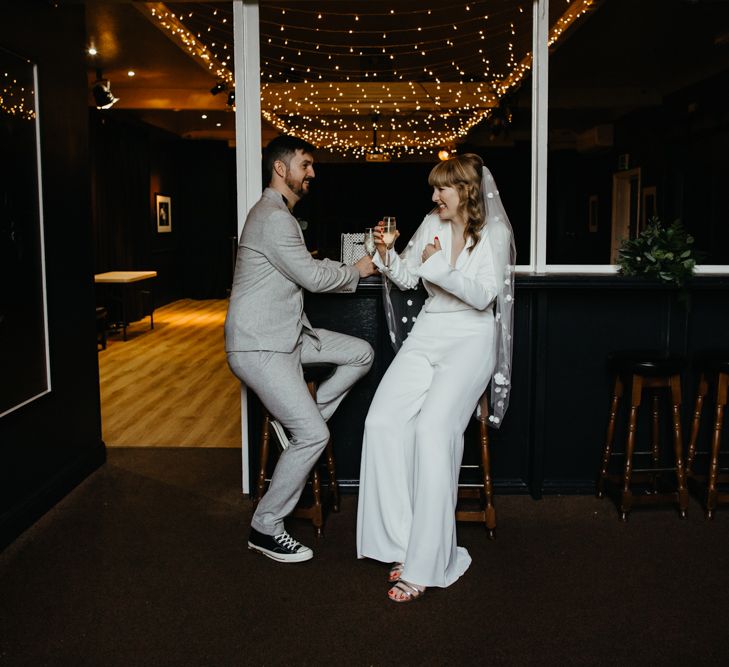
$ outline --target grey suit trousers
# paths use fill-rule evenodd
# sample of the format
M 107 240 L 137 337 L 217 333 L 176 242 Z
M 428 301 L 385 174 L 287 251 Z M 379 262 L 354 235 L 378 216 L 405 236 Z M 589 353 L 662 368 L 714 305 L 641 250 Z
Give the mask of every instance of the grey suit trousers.
M 315 329 L 322 347 L 317 349 L 314 338 L 303 333 L 296 347 L 289 353 L 266 351 L 228 352 L 228 363 L 234 374 L 248 387 L 253 390 L 273 417 L 281 422 L 290 435 L 290 445 L 279 458 L 268 490 L 258 504 L 251 523 L 252 527 L 264 534 L 277 535 L 284 531 L 284 518 L 292 512 L 306 483 L 308 475 L 324 449 L 329 438 L 329 431 L 326 423 L 355 382 L 368 372 L 373 362 L 373 350 L 367 342 L 358 338 L 322 329 Z M 337 364 L 336 372 L 318 387 L 316 403 L 312 398 L 303 379 L 302 363 L 326 362 Z

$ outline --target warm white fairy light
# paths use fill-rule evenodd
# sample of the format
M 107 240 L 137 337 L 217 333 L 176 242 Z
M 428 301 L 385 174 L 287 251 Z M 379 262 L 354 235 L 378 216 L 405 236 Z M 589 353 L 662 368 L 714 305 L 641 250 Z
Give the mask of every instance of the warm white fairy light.
M 502 97 L 520 85 L 531 69 L 530 37 L 530 13 L 510 0 L 501 0 L 501 5 L 490 0 L 440 2 L 431 7 L 397 10 L 359 6 L 359 11 L 333 11 L 290 3 L 285 7 L 267 3 L 261 5 L 261 115 L 278 130 L 298 136 L 322 148 L 363 155 L 372 148 L 373 115 L 378 117 L 378 149 L 395 155 L 421 154 L 454 144 L 492 113 Z M 232 12 L 219 6 L 180 4 L 146 3 L 159 24 L 184 46 L 190 55 L 201 60 L 217 79 L 231 84 Z M 590 9 L 596 0 L 564 0 L 566 9 L 550 31 L 549 44 L 553 45 L 571 24 Z
M 209 48 L 202 40 L 200 36 L 196 36 L 183 25 L 185 18 L 182 14 L 178 15 L 168 9 L 165 3 L 158 2 L 140 4 L 142 8 L 146 9 L 157 22 L 159 27 L 169 32 L 173 38 L 179 41 L 193 58 L 199 58 L 217 79 L 233 84 L 234 76 L 225 63 L 219 60 L 217 56 L 211 52 Z M 213 10 L 213 16 L 217 16 L 218 10 Z M 192 16 L 193 12 L 188 12 L 188 19 Z
M 32 88 L 26 88 L 18 83 L 8 72 L 3 72 L 0 78 L 0 113 L 8 116 L 20 118 L 22 120 L 34 120 L 36 117 L 33 100 L 34 92 Z

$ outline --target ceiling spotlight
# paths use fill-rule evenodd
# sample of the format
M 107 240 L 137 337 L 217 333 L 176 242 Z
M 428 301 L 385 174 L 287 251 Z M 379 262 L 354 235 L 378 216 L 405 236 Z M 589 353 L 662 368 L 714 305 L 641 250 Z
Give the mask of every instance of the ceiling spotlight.
M 227 83 L 223 81 L 217 83 L 210 89 L 210 93 L 214 96 L 222 92 L 225 92 L 228 88 Z
M 120 99 L 111 94 L 110 86 L 110 82 L 102 77 L 102 73 L 100 69 L 97 69 L 97 80 L 93 83 L 92 92 L 97 109 L 108 109 Z

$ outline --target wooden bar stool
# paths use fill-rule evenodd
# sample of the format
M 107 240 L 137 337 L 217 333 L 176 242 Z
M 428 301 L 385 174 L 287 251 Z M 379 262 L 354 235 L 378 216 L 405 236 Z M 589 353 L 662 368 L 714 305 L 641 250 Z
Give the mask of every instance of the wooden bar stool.
M 308 505 L 300 505 L 292 512 L 292 517 L 311 519 L 317 538 L 322 535 L 325 516 L 327 509 L 331 506 L 334 512 L 338 512 L 340 508 L 340 499 L 334 460 L 331 436 L 323 454 L 328 472 L 329 482 L 326 499 L 322 499 L 321 481 L 319 471 L 319 463 L 315 464 L 311 473 L 311 480 L 312 502 Z M 264 495 L 266 486 L 266 472 L 270 451 L 271 423 L 272 417 L 263 406 L 263 419 L 260 446 L 260 461 L 255 494 L 253 501 L 255 506 Z M 316 402 L 317 387 L 336 371 L 336 365 L 328 363 L 303 364 L 304 378 L 311 395 Z
M 96 321 L 97 343 L 97 351 L 100 349 L 105 350 L 107 346 L 107 309 L 102 306 L 96 306 Z
M 694 358 L 694 365 L 700 372 L 686 466 L 686 473 L 690 491 L 705 503 L 706 518 L 711 519 L 718 504 L 729 504 L 729 493 L 717 491 L 717 483 L 729 483 L 729 472 L 725 469 L 720 469 L 719 464 L 721 445 L 724 413 L 729 393 L 729 352 L 705 352 Z M 715 402 L 713 429 L 708 466 L 708 474 L 695 474 L 694 469 L 697 453 L 697 443 L 704 400 L 709 393 L 710 388 L 714 390 Z
M 608 365 L 614 376 L 613 392 L 606 437 L 597 485 L 597 496 L 602 498 L 606 490 L 616 499 L 621 519 L 625 522 L 632 507 L 638 504 L 678 503 L 679 517 L 683 518 L 687 515 L 688 497 L 682 451 L 683 447 L 680 416 L 681 402 L 681 372 L 684 365 L 683 359 L 654 352 L 615 352 L 608 357 Z M 668 389 L 672 414 L 674 465 L 670 467 L 660 467 L 660 394 L 662 389 Z M 639 409 L 644 391 L 648 391 L 651 399 L 651 449 L 647 451 L 635 451 Z M 630 404 L 625 453 L 612 453 L 616 419 L 620 402 L 626 386 L 630 397 Z M 622 475 L 610 475 L 608 469 L 612 456 L 624 456 L 624 465 Z M 676 488 L 669 490 L 663 490 L 661 473 L 672 472 L 676 474 Z M 651 455 L 651 466 L 647 468 L 634 468 L 634 455 Z M 650 485 L 645 494 L 635 495 L 631 485 L 646 482 Z
M 466 502 L 476 500 L 478 504 L 478 509 L 474 509 L 456 506 L 456 520 L 468 522 L 483 522 L 486 527 L 489 539 L 495 539 L 496 515 L 493 500 L 493 485 L 490 470 L 489 437 L 488 424 L 488 399 L 485 392 L 479 402 L 479 441 L 481 460 L 480 465 L 474 467 L 480 468 L 483 482 L 479 485 L 465 485 L 459 484 L 458 493 L 458 501 L 466 500 Z M 470 466 L 461 466 L 465 468 Z

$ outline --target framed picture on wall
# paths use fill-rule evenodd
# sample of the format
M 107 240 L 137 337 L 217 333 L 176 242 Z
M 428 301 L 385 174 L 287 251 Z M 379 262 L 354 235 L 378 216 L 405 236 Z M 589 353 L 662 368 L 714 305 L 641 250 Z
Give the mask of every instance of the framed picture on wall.
M 156 194 L 155 196 L 157 229 L 158 233 L 167 233 L 172 231 L 171 210 L 171 197 L 166 195 Z

